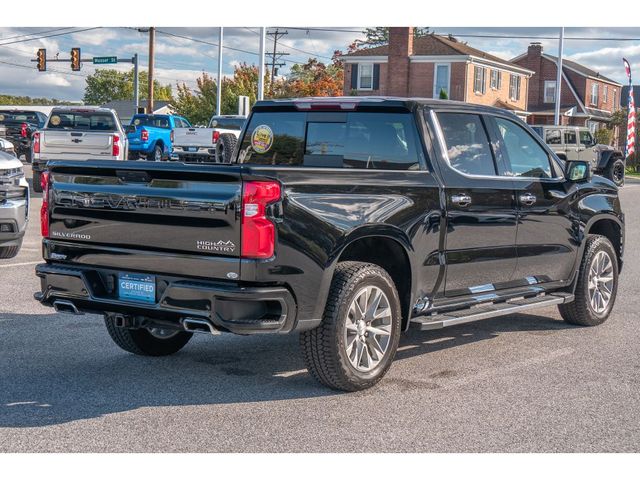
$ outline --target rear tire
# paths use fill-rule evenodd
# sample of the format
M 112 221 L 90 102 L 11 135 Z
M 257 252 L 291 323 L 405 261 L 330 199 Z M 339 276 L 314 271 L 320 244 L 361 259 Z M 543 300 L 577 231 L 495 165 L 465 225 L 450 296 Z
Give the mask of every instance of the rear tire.
M 25 151 L 25 161 L 27 164 L 31 164 L 32 163 L 33 155 L 31 150 L 30 149 Z
M 605 172 L 605 176 L 612 181 L 618 186 L 622 186 L 624 183 L 625 165 L 623 159 L 618 158 L 611 161 Z
M 237 138 L 232 134 L 227 133 L 220 135 L 216 149 L 216 156 L 219 162 L 227 164 L 231 163 L 233 156 L 234 151 L 237 143 Z
M 611 243 L 606 237 L 598 235 L 590 235 L 587 240 L 582 261 L 578 275 L 574 302 L 558 305 L 561 316 L 567 323 L 584 326 L 595 326 L 604 323 L 609 316 L 615 302 L 618 283 L 618 265 L 617 256 Z M 610 276 L 611 282 L 606 281 Z
M 42 193 L 43 191 L 41 184 L 41 172 L 37 171 L 33 171 L 32 187 L 34 191 L 38 193 Z
M 386 374 L 396 354 L 401 328 L 401 311 L 399 297 L 394 284 L 387 272 L 377 265 L 357 262 L 341 262 L 336 268 L 321 325 L 312 330 L 300 333 L 300 342 L 305 364 L 310 373 L 321 383 L 333 389 L 348 391 L 357 391 L 372 387 Z
M 150 356 L 165 356 L 173 354 L 179 351 L 188 343 L 192 336 L 191 332 L 176 331 L 170 336 L 164 337 L 155 335 L 148 329 L 143 328 L 139 329 L 129 329 L 116 326 L 114 317 L 109 315 L 105 315 L 105 323 L 108 332 L 113 341 L 121 348 L 126 351 L 137 355 Z
M 153 150 L 151 154 L 147 158 L 147 160 L 156 161 L 162 161 L 163 157 L 163 148 L 159 145 L 155 145 Z
M 18 244 L 19 245 L 6 246 L 0 247 L 0 259 L 9 259 L 15 257 L 19 252 L 22 244 L 22 240 L 20 240 Z

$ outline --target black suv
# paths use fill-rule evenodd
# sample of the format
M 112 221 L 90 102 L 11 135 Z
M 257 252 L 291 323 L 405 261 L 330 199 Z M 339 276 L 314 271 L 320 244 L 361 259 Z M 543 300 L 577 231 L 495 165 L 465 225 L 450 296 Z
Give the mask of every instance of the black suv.
M 358 390 L 372 386 L 382 378 L 394 358 L 401 332 L 409 328 L 433 329 L 557 304 L 567 323 L 593 326 L 605 321 L 614 306 L 624 247 L 624 220 L 616 186 L 609 180 L 591 175 L 588 162 L 561 162 L 528 126 L 504 110 L 447 101 L 392 98 L 337 98 L 258 101 L 242 132 L 232 165 L 96 161 L 50 161 L 42 214 L 44 263 L 36 267 L 43 286 L 35 298 L 65 313 L 103 313 L 109 334 L 122 349 L 141 355 L 169 355 L 183 348 L 194 332 L 250 334 L 298 332 L 306 366 L 319 381 L 335 389 Z
M 24 155 L 27 163 L 32 163 L 32 151 L 31 147 L 33 135 L 37 130 L 42 128 L 46 122 L 47 116 L 39 111 L 27 110 L 14 110 L 0 110 L 0 135 L 13 143 L 15 148 L 17 157 Z

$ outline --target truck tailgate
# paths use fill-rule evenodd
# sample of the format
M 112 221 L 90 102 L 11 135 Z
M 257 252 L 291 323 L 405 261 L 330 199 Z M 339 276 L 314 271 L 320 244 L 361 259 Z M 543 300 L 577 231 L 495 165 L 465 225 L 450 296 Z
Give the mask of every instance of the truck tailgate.
M 195 146 L 199 147 L 204 146 L 210 147 L 214 144 L 213 137 L 213 129 L 207 128 L 176 128 L 174 131 L 174 136 L 173 145 L 184 147 Z
M 41 157 L 44 159 L 50 159 L 61 158 L 72 159 L 79 158 L 83 160 L 94 156 L 101 157 L 108 157 L 112 155 L 113 133 L 109 132 L 94 132 L 64 131 L 44 130 L 41 135 Z
M 172 261 L 179 262 L 182 255 L 192 256 L 220 257 L 232 269 L 239 272 L 240 238 L 241 228 L 239 216 L 242 183 L 239 166 L 219 166 L 187 165 L 180 163 L 148 163 L 144 162 L 90 161 L 81 163 L 60 161 L 48 163 L 51 177 L 49 238 L 54 241 L 83 245 L 89 250 L 104 247 L 108 250 L 125 249 L 142 253 L 172 253 Z

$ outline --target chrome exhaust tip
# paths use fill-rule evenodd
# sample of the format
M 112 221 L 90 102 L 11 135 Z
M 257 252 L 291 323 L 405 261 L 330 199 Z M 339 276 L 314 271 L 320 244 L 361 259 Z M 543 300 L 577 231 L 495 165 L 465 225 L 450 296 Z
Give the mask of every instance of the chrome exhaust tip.
M 182 325 L 185 331 L 193 333 L 206 333 L 214 335 L 220 335 L 221 332 L 208 320 L 204 319 L 195 318 L 187 317 L 182 320 Z
M 56 312 L 60 313 L 64 313 L 78 315 L 83 315 L 71 301 L 65 300 L 56 300 L 53 302 L 53 306 Z

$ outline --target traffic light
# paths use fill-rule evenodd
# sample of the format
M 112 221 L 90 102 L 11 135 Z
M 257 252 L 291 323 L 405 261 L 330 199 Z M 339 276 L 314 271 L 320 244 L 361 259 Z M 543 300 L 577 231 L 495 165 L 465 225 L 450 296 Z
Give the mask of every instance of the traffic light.
M 81 49 L 79 48 L 72 48 L 71 51 L 71 65 L 72 71 L 80 71 L 81 67 Z
M 37 52 L 37 67 L 38 71 L 43 72 L 41 71 L 46 71 L 46 49 L 39 49 Z

